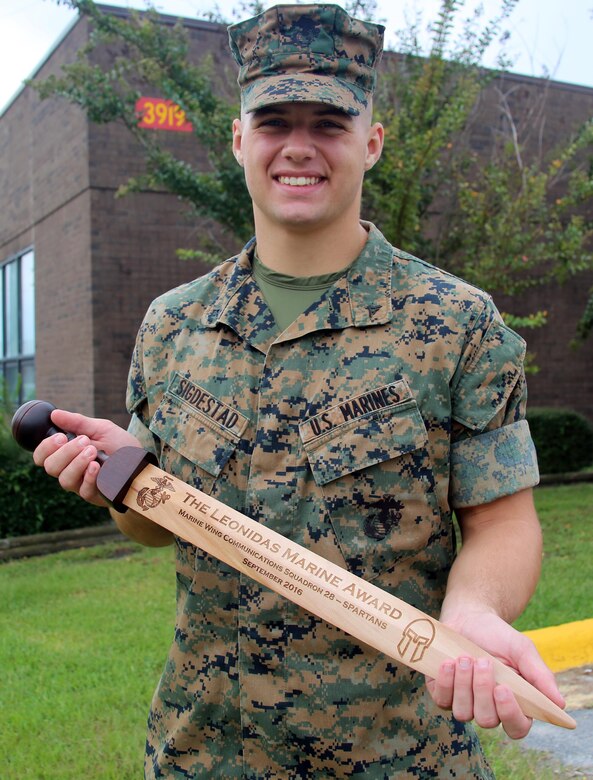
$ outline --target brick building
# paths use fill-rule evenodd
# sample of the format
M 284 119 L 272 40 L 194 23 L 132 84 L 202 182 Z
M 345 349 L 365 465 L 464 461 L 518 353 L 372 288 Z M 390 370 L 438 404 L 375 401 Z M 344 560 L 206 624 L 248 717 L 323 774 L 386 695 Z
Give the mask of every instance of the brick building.
M 163 291 L 200 274 L 200 266 L 177 259 L 176 248 L 193 245 L 201 224 L 187 219 L 186 209 L 175 197 L 163 192 L 145 192 L 115 199 L 117 186 L 142 170 L 141 158 L 135 141 L 122 126 L 90 124 L 81 111 L 63 101 L 40 101 L 33 89 L 25 87 L 0 116 L 0 279 L 3 288 L 0 322 L 0 368 L 11 390 L 22 377 L 21 397 L 43 397 L 60 406 L 125 423 L 124 394 L 129 360 L 137 328 L 150 301 Z M 545 308 L 550 312 L 550 327 L 528 334 L 529 348 L 537 353 L 541 372 L 530 380 L 530 403 L 573 407 L 593 419 L 593 338 L 576 353 L 568 347 L 593 280 L 593 274 L 560 287 L 537 288 L 520 301 L 522 309 Z M 551 82 L 547 85 L 545 143 L 549 145 L 593 114 L 593 89 Z M 185 23 L 196 60 L 209 53 L 223 78 L 235 79 L 224 26 L 186 19 Z M 89 23 L 82 17 L 67 32 L 34 76 L 40 80 L 58 72 L 88 40 Z M 528 77 L 506 76 L 519 111 L 545 88 L 545 83 Z M 166 141 L 176 154 L 197 165 L 204 161 L 192 133 L 169 133 Z M 486 92 L 481 103 L 485 122 L 472 139 L 473 145 L 488 144 L 488 128 L 496 124 L 497 99 Z M 126 15 L 122 9 L 104 6 L 111 14 Z M 163 23 L 174 23 L 171 17 L 163 17 Z

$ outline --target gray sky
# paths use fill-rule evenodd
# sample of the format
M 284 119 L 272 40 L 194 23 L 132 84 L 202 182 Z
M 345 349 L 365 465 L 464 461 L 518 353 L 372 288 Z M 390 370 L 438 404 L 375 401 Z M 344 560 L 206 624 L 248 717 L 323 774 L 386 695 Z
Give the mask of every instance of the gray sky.
M 513 71 L 533 76 L 550 75 L 557 80 L 593 87 L 593 0 L 520 0 L 505 28 L 511 33 L 509 50 L 514 60 Z M 57 4 L 55 0 L 0 0 L 0 27 L 2 44 L 0 48 L 0 112 L 19 89 L 23 80 L 33 73 L 75 18 L 74 12 Z M 379 16 L 387 25 L 386 42 L 394 47 L 397 30 L 405 26 L 405 17 L 412 18 L 420 8 L 425 23 L 434 18 L 440 0 L 378 0 Z M 198 19 L 215 4 L 210 0 L 153 0 L 158 11 Z M 239 5 L 238 0 L 219 0 L 218 4 L 222 12 L 231 19 L 233 10 Z M 111 0 L 107 4 L 140 8 L 146 8 L 145 0 Z M 486 12 L 493 15 L 500 6 L 500 0 L 481 0 Z M 478 0 L 466 0 L 465 7 L 468 13 L 478 5 Z

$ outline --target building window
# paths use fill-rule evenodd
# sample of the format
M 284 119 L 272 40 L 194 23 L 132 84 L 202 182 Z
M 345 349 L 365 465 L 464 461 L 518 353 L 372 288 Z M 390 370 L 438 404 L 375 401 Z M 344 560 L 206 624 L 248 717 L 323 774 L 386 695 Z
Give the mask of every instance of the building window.
M 35 397 L 35 311 L 34 256 L 33 250 L 29 250 L 0 265 L 0 378 L 2 382 L 2 389 L 8 401 L 18 404 Z

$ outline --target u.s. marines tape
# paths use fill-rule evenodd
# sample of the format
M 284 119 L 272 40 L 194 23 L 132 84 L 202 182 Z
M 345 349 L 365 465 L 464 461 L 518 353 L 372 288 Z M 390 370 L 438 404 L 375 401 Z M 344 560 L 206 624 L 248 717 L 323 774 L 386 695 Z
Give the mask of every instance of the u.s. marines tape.
M 131 482 L 122 503 L 222 561 L 381 652 L 428 676 L 436 676 L 439 666 L 444 660 L 466 655 L 492 658 L 497 682 L 508 686 L 514 693 L 524 713 L 528 716 L 570 729 L 575 728 L 577 722 L 523 678 L 469 640 L 412 606 L 213 498 L 195 489 L 153 465 L 147 465 Z M 109 458 L 102 468 L 97 483 L 100 490 L 109 497 L 109 484 L 114 475 L 121 481 L 121 471 L 126 469 L 126 451 L 134 448 L 123 448 Z

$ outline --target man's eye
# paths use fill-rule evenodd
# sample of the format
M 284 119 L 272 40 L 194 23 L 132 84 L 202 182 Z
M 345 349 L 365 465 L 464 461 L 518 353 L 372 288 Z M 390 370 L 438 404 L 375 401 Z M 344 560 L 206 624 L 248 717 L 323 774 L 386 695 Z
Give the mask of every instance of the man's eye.
M 274 128 L 281 127 L 285 126 L 285 121 L 279 118 L 269 118 L 259 122 L 257 126 L 266 128 L 267 127 Z
M 330 120 L 325 120 L 319 123 L 318 127 L 323 130 L 332 131 L 341 131 L 345 128 L 338 122 Z

